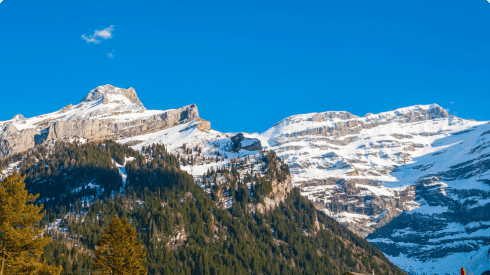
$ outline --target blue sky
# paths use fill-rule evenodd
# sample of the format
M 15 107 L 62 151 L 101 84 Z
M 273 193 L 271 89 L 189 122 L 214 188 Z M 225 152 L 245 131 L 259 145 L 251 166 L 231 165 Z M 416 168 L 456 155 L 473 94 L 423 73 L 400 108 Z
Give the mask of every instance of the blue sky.
M 449 0 L 399 1 L 388 0 L 370 1 L 184 1 L 92 1 L 62 1 L 4 0 L 0 5 L 0 120 L 6 120 L 19 113 L 29 117 L 57 110 L 71 103 L 78 103 L 84 95 L 97 86 L 107 84 L 125 88 L 134 87 L 147 109 L 170 109 L 193 103 L 198 105 L 201 117 L 212 122 L 212 128 L 221 131 L 262 132 L 278 121 L 290 115 L 331 110 L 344 110 L 360 116 L 418 104 L 437 103 L 460 117 L 490 121 L 490 4 L 484 0 L 456 1 Z M 110 35 L 93 36 L 96 30 L 103 30 L 113 25 Z M 89 39 L 99 39 L 99 44 L 87 42 L 82 35 Z

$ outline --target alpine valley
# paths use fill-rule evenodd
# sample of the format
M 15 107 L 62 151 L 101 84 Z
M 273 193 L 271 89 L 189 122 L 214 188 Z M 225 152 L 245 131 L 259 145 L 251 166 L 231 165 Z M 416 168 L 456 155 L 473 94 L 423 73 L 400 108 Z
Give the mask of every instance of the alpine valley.
M 195 104 L 167 111 L 146 110 L 133 88 L 123 89 L 105 85 L 92 90 L 76 105 L 71 104 L 55 112 L 31 118 L 15 115 L 11 120 L 0 122 L 0 165 L 3 175 L 15 170 L 26 176 L 27 190 L 40 195 L 37 202 L 44 204 L 47 214 L 44 220 L 45 230 L 55 241 L 45 249 L 44 260 L 63 265 L 65 274 L 91 274 L 93 246 L 114 214 L 128 217 L 146 248 L 149 274 L 337 274 L 349 271 L 363 273 L 392 274 L 454 274 L 462 267 L 478 275 L 490 268 L 490 123 L 462 119 L 450 114 L 439 105 L 419 105 L 361 117 L 342 111 L 333 111 L 296 115 L 283 119 L 263 133 L 224 133 L 211 129 L 211 122 L 201 119 Z

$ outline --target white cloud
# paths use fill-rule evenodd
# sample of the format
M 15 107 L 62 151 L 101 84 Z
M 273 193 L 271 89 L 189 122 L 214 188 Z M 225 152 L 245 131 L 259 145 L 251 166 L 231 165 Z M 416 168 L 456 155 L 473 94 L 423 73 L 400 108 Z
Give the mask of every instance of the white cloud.
M 82 39 L 83 39 L 88 43 L 90 43 L 99 44 L 101 41 L 100 37 L 101 38 L 105 40 L 109 39 L 113 37 L 114 25 L 113 25 L 101 30 L 96 30 L 95 29 L 94 34 L 88 36 L 84 34 L 82 35 Z
M 112 38 L 113 34 L 112 33 L 114 29 L 114 25 L 112 25 L 100 31 L 98 30 L 95 31 L 94 36 L 96 36 L 100 37 L 104 39 L 108 39 Z
M 82 39 L 83 39 L 89 43 L 93 43 L 97 44 L 100 43 L 100 40 L 99 40 L 92 35 L 88 36 L 88 37 L 84 34 L 83 36 L 82 34 Z
M 4 2 L 2 1 L 4 0 L 0 0 L 0 3 Z

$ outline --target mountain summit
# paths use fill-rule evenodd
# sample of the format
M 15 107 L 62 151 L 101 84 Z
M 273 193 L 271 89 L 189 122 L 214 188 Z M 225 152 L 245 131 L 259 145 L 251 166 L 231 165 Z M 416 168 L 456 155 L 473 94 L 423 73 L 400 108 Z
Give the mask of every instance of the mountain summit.
M 110 102 L 115 102 L 129 104 L 136 104 L 141 103 L 137 95 L 135 90 L 131 87 L 128 89 L 118 88 L 108 84 L 101 86 L 94 89 L 87 94 L 80 102 L 90 102 L 97 101 L 102 98 L 102 103 L 106 104 Z

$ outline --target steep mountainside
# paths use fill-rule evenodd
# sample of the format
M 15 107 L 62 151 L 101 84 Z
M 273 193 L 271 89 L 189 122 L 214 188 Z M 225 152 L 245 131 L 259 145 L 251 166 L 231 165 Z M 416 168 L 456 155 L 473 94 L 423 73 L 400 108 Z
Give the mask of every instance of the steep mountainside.
M 488 269 L 490 262 L 489 254 L 490 188 L 490 123 L 464 120 L 450 115 L 437 105 L 409 107 L 376 115 L 370 114 L 362 118 L 356 118 L 347 113 L 331 112 L 294 116 L 281 121 L 259 137 L 263 144 L 270 144 L 267 148 L 275 150 L 290 166 L 294 182 L 317 207 L 361 236 L 372 234 L 367 239 L 382 249 L 393 261 L 407 271 L 417 274 L 451 273 L 463 266 L 476 274 Z
M 41 191 L 44 185 L 40 179 L 56 170 L 46 161 L 29 170 L 23 162 L 37 163 L 41 160 L 38 155 L 48 154 L 51 148 L 61 141 L 81 142 L 111 139 L 140 152 L 155 144 L 165 145 L 166 150 L 174 156 L 181 169 L 194 176 L 195 180 L 203 186 L 229 182 L 230 178 L 212 173 L 235 166 L 234 178 L 249 190 L 247 199 L 255 203 L 243 205 L 249 213 L 266 213 L 284 202 L 294 184 L 319 210 L 377 246 L 395 263 L 411 274 L 451 274 L 464 265 L 468 271 L 478 274 L 489 268 L 490 262 L 490 178 L 490 123 L 457 118 L 437 105 L 420 105 L 359 117 L 347 112 L 325 112 L 291 116 L 282 120 L 263 133 L 224 133 L 210 129 L 210 122 L 200 119 L 195 104 L 169 111 L 149 111 L 144 108 L 133 89 L 121 89 L 106 85 L 94 89 L 77 106 L 70 105 L 55 113 L 26 119 L 19 115 L 8 121 L 0 123 L 0 159 L 5 170 L 19 168 Z M 105 162 L 104 183 L 76 182 L 81 178 L 90 178 L 90 174 L 78 174 L 72 170 L 51 176 L 52 190 L 60 190 L 67 175 L 70 195 L 61 190 L 57 196 L 44 198 L 43 203 L 54 206 L 73 199 L 92 200 L 113 196 L 124 188 L 132 180 L 125 173 L 134 156 L 127 152 L 111 164 Z M 273 181 L 266 185 L 250 180 L 256 174 L 263 175 L 268 163 L 263 154 L 267 150 L 272 150 L 288 167 L 289 178 Z M 208 190 L 220 209 L 233 211 L 235 188 L 227 187 L 216 191 Z M 42 151 L 27 159 L 19 153 L 35 147 Z M 62 157 L 61 167 L 72 167 L 70 158 Z M 114 166 L 119 172 L 110 174 Z M 282 172 L 284 167 L 275 167 Z M 240 197 L 247 192 L 238 192 Z
M 58 142 L 39 146 L 25 153 L 8 158 L 3 164 L 4 169 L 8 163 L 15 163 L 21 173 L 25 175 L 28 190 L 40 194 L 38 201 L 44 203 L 49 212 L 43 222 L 47 233 L 56 241 L 46 248 L 43 257 L 48 263 L 63 266 L 64 274 L 92 274 L 93 260 L 91 256 L 96 242 L 101 236 L 102 231 L 115 215 L 127 217 L 135 228 L 148 256 L 147 266 L 150 274 L 336 274 L 347 271 L 368 272 L 373 269 L 378 274 L 404 274 L 399 269 L 388 261 L 381 251 L 320 212 L 291 185 L 289 169 L 272 151 L 253 159 L 249 158 L 238 159 L 229 165 L 207 173 L 196 184 L 192 176 L 181 170 L 179 161 L 161 145 L 154 145 L 142 148 L 139 152 L 111 141 L 81 143 Z
M 434 270 L 439 270 L 441 274 L 452 272 L 462 265 L 476 273 L 482 272 L 489 263 L 487 229 L 490 220 L 485 213 L 490 207 L 488 162 L 490 142 L 490 127 L 488 123 L 462 119 L 451 115 L 437 104 L 409 107 L 378 114 L 369 114 L 361 118 L 346 112 L 328 112 L 292 116 L 281 121 L 262 134 L 241 134 L 236 136 L 211 130 L 202 131 L 193 126 L 193 122 L 151 134 L 122 139 L 117 142 L 141 142 L 133 148 L 155 143 L 167 144 L 169 150 L 186 158 L 190 157 L 182 147 L 199 148 L 199 153 L 193 154 L 193 164 L 182 168 L 195 175 L 200 175 L 212 167 L 225 165 L 235 158 L 257 155 L 261 149 L 272 149 L 290 166 L 293 183 L 314 203 L 317 208 L 363 237 L 369 236 L 368 240 L 380 247 L 393 261 L 408 271 L 419 274 L 433 274 Z

